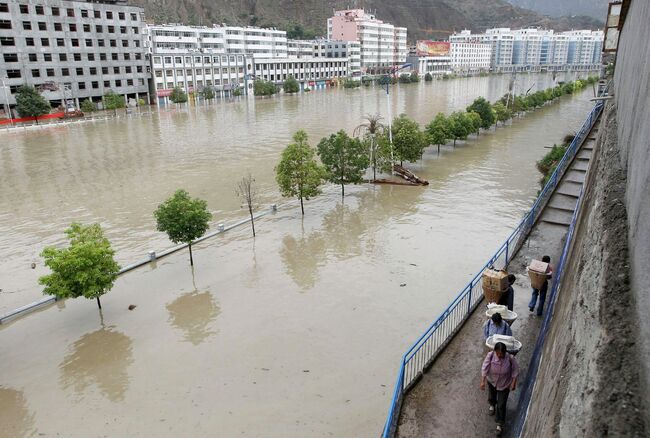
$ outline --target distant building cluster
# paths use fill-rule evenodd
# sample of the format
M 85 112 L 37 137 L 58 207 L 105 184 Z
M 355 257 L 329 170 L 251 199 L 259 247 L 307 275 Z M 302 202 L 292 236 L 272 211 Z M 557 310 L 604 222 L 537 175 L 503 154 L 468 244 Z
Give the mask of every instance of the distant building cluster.
M 152 102 L 166 103 L 173 89 L 178 86 L 190 94 L 210 86 L 218 96 L 252 93 L 254 80 L 269 81 L 279 85 L 292 75 L 303 88 L 321 88 L 344 78 L 358 79 L 364 75 L 385 74 L 406 63 L 422 74 L 460 73 L 595 69 L 599 66 L 604 32 L 583 30 L 556 33 L 551 30 L 497 28 L 476 35 L 467 30 L 450 36 L 449 41 L 419 41 L 409 50 L 407 43 L 407 29 L 383 22 L 361 8 L 335 11 L 327 21 L 327 38 L 312 40 L 289 40 L 283 30 L 263 28 L 220 25 L 206 26 L 188 26 L 180 24 L 149 25 L 144 21 L 144 9 L 109 0 L 70 1 L 66 0 L 0 0 L 0 103 L 14 105 L 17 88 L 25 83 L 36 86 L 47 99 L 56 104 L 79 106 L 80 100 L 89 99 L 100 105 L 108 90 L 120 94 L 130 102 L 142 99 Z

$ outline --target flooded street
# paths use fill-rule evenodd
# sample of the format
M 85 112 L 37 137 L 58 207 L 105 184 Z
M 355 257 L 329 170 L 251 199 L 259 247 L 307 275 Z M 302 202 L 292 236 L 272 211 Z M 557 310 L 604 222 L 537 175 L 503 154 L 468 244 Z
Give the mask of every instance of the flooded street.
M 591 106 L 591 90 L 586 90 L 467 142 L 427 151 L 422 162 L 409 166 L 432 184 L 426 187 L 350 186 L 342 203 L 338 187 L 327 186 L 323 195 L 306 203 L 304 219 L 296 207 L 287 207 L 256 222 L 257 238 L 253 240 L 246 225 L 196 245 L 193 271 L 185 250 L 119 278 L 113 290 L 102 299 L 103 315 L 92 300 L 68 300 L 0 328 L 0 435 L 15 436 L 225 436 L 275 437 L 377 436 L 383 425 L 401 355 L 505 238 L 531 204 L 539 187 L 535 161 L 567 133 L 577 130 Z M 0 135 L 0 314 L 41 297 L 36 278 L 45 272 L 38 256 L 44 245 L 62 242 L 62 231 L 73 220 L 102 223 L 122 265 L 143 258 L 148 250 L 171 247 L 165 235 L 156 232 L 152 211 L 179 186 L 208 201 L 215 224 L 246 216 L 234 194 L 235 181 L 249 170 L 256 177 L 263 206 L 280 201 L 272 170 L 294 131 L 305 128 L 313 146 L 324 136 L 342 128 L 351 132 L 365 114 L 386 111 L 386 93 L 373 89 L 335 90 L 269 99 L 221 102 L 206 108 L 163 109 L 152 116 Z M 424 124 L 438 113 L 462 109 L 480 94 L 493 101 L 507 90 L 508 76 L 492 76 L 403 86 L 391 88 L 392 114 L 405 113 Z M 550 74 L 518 77 L 518 89 L 552 86 Z

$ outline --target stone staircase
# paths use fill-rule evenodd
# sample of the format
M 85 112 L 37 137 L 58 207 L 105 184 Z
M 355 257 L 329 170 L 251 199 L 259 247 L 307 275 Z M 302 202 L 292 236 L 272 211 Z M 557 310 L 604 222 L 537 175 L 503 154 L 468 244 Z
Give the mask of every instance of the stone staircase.
M 551 197 L 538 222 L 552 226 L 569 228 L 576 206 L 577 200 L 585 180 L 587 171 L 589 167 L 596 135 L 600 121 L 598 121 L 594 126 L 574 158 L 571 164 L 565 173 L 555 191 Z

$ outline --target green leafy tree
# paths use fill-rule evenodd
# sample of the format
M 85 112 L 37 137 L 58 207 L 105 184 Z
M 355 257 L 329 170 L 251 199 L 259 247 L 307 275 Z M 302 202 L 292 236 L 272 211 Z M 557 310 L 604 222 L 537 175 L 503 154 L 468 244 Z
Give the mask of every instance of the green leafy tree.
M 275 84 L 271 82 L 258 79 L 254 81 L 254 86 L 253 90 L 255 96 L 269 96 L 274 94 L 277 92 L 277 88 Z
M 35 117 L 36 124 L 38 124 L 38 117 L 49 113 L 51 108 L 49 101 L 42 96 L 33 86 L 28 85 L 24 85 L 18 88 L 16 96 L 16 110 L 21 117 Z
M 424 77 L 425 82 L 429 82 L 433 81 L 433 75 L 432 77 L 431 73 L 427 72 Z
M 83 225 L 78 223 L 73 223 L 65 232 L 70 240 L 69 246 L 65 248 L 46 247 L 41 254 L 45 264 L 53 272 L 39 278 L 39 284 L 44 285 L 44 293 L 59 298 L 75 298 L 83 296 L 89 299 L 95 298 L 100 309 L 101 307 L 100 297 L 111 289 L 117 277 L 120 267 L 114 259 L 114 251 L 111 247 L 110 242 L 104 236 L 100 224 Z
M 188 97 L 184 90 L 179 86 L 175 86 L 177 87 L 174 87 L 169 97 L 172 102 L 175 103 L 184 103 L 188 101 Z
M 428 140 L 430 144 L 435 144 L 438 148 L 438 154 L 440 151 L 440 146 L 447 143 L 448 140 L 451 136 L 449 129 L 450 128 L 448 120 L 444 113 L 439 112 L 434 119 L 426 128 L 426 132 L 428 136 Z
M 300 90 L 300 86 L 297 80 L 291 75 L 289 75 L 283 84 L 283 88 L 285 93 L 295 93 L 299 91 Z
M 379 164 L 377 136 L 385 131 L 385 126 L 381 123 L 382 117 L 378 114 L 370 115 L 365 116 L 365 122 L 357 126 L 354 131 L 354 135 L 358 135 L 363 132 L 370 154 L 370 160 L 373 171 L 373 180 L 376 180 L 376 172 Z
M 403 114 L 393 120 L 392 128 L 392 135 L 395 157 L 400 160 L 401 165 L 405 161 L 414 162 L 421 158 L 427 145 L 427 141 L 426 137 L 419 127 L 418 123 Z
M 417 72 L 416 71 L 412 71 L 414 72 L 411 72 L 410 77 L 409 79 L 411 83 L 418 83 L 420 80 L 420 78 Z
M 172 242 L 177 243 L 184 243 L 188 244 L 190 256 L 190 263 L 193 267 L 192 246 L 192 242 L 203 235 L 207 231 L 209 227 L 208 223 L 213 216 L 207 209 L 207 202 L 197 198 L 191 198 L 185 190 L 179 189 L 168 199 L 164 203 L 160 204 L 154 213 L 157 223 L 157 231 L 166 232 Z
M 304 210 L 303 199 L 307 200 L 321 193 L 320 187 L 324 176 L 324 171 L 318 164 L 315 159 L 315 150 L 308 143 L 308 137 L 305 131 L 301 130 L 294 134 L 293 138 L 294 142 L 288 145 L 283 152 L 279 164 L 275 167 L 276 174 L 276 178 L 281 194 L 286 197 L 297 197 L 300 201 L 302 214 L 304 215 Z
M 328 137 L 322 139 L 319 143 L 317 148 L 320 159 L 323 164 L 326 171 L 326 179 L 334 184 L 340 185 L 342 197 L 344 197 L 345 184 L 357 184 L 363 181 L 363 176 L 369 165 L 369 159 L 367 153 L 366 145 L 358 139 L 349 137 L 344 130 L 340 131 Z
M 89 99 L 85 99 L 85 100 L 81 102 L 81 110 L 85 113 L 91 113 L 97 110 L 97 107 L 93 101 Z
M 496 102 L 493 106 L 496 116 L 495 131 L 499 121 L 503 124 L 513 116 L 511 112 L 502 102 Z
M 126 107 L 125 97 L 110 90 L 104 95 L 104 108 L 108 110 L 113 110 L 115 115 L 117 115 L 117 109 L 124 108 Z
M 234 97 L 238 97 L 242 95 L 242 93 L 241 88 L 238 87 L 232 90 L 232 96 Z
M 489 129 L 494 123 L 495 119 L 495 115 L 491 105 L 485 98 L 481 97 L 475 99 L 471 105 L 466 108 L 467 112 L 474 112 L 478 113 L 481 119 L 481 123 L 480 127 L 484 129 Z
M 209 86 L 205 86 L 201 92 L 203 99 L 207 100 L 211 100 L 214 99 L 215 95 L 215 93 L 213 87 Z
M 402 83 L 409 83 L 411 82 L 411 78 L 410 74 L 406 73 L 402 73 L 399 77 L 399 82 Z
M 451 137 L 454 141 L 454 146 L 456 145 L 456 141 L 460 139 L 462 140 L 466 139 L 469 134 L 473 131 L 473 126 L 467 116 L 467 112 L 458 111 L 451 114 L 448 119 L 449 127 L 449 132 Z
M 480 134 L 480 127 L 481 129 L 483 123 L 481 118 L 479 114 L 473 111 L 471 111 L 466 113 L 467 120 L 468 120 L 471 126 L 471 132 L 475 132 L 477 136 Z

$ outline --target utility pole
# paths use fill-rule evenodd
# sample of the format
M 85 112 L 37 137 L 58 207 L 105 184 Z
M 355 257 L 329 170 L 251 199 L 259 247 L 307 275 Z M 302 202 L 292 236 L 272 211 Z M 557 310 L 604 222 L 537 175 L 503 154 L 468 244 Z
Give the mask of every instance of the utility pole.
M 5 78 L 0 78 L 0 82 L 2 86 L 4 92 L 5 104 L 5 114 L 7 114 L 10 121 L 10 123 L 12 127 L 14 126 L 13 122 L 13 118 L 11 112 L 11 110 L 9 104 L 7 92 L 5 82 Z

